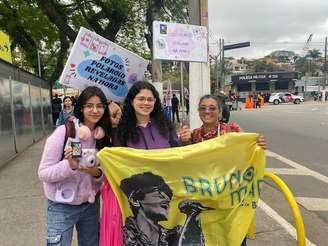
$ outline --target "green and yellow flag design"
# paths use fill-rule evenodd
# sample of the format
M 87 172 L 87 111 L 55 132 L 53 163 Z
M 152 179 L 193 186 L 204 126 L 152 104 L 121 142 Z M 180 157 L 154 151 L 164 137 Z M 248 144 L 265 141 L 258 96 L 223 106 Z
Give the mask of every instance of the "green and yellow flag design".
M 256 142 L 257 134 L 251 133 L 231 133 L 220 137 L 184 147 L 156 150 L 142 150 L 127 148 L 106 148 L 98 153 L 102 168 L 112 188 L 118 199 L 122 212 L 124 227 L 124 235 L 125 245 L 130 245 L 127 241 L 132 240 L 139 245 L 174 245 L 185 246 L 189 245 L 228 246 L 239 246 L 247 233 L 250 223 L 253 218 L 259 197 L 261 183 L 263 178 L 265 165 L 265 154 L 263 149 L 257 146 Z M 150 235 L 149 228 L 156 228 L 154 235 Z

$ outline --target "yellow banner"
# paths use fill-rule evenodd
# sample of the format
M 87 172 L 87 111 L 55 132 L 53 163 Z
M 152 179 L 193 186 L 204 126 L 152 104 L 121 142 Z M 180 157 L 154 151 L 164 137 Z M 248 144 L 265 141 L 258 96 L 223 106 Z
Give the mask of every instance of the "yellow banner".
M 256 145 L 257 134 L 249 133 L 232 133 L 197 144 L 176 148 L 157 150 L 141 150 L 126 148 L 106 148 L 99 152 L 98 156 L 105 174 L 119 201 L 123 216 L 125 245 L 132 241 L 140 245 L 179 245 L 240 246 L 246 234 L 256 208 L 265 166 L 265 155 L 263 150 Z
M 0 58 L 8 62 L 12 63 L 11 53 L 10 46 L 9 36 L 5 34 L 6 33 L 0 31 Z

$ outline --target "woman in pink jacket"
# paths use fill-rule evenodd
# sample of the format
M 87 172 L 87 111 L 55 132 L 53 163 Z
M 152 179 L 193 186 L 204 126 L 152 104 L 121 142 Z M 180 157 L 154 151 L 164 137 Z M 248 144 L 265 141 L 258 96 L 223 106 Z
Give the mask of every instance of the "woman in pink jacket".
M 82 148 L 84 157 L 80 158 L 73 158 L 73 151 L 72 147 L 66 147 L 64 152 L 64 147 L 67 140 L 66 132 L 71 131 L 68 126 L 63 125 L 57 128 L 47 140 L 38 171 L 39 178 L 43 181 L 44 192 L 48 200 L 47 215 L 47 246 L 53 245 L 70 246 L 72 239 L 73 227 L 76 226 L 79 246 L 97 246 L 99 241 L 99 214 L 100 210 L 99 195 L 99 189 L 102 183 L 103 177 L 101 169 L 96 165 L 85 165 L 85 159 L 92 164 L 96 164 L 96 159 L 95 155 L 96 151 L 106 146 L 111 146 L 111 123 L 105 95 L 98 87 L 88 87 L 81 94 L 76 105 L 76 117 L 82 124 L 75 127 L 75 137 L 81 143 L 77 145 Z M 93 153 L 93 155 L 85 156 L 86 150 L 94 150 L 86 153 Z

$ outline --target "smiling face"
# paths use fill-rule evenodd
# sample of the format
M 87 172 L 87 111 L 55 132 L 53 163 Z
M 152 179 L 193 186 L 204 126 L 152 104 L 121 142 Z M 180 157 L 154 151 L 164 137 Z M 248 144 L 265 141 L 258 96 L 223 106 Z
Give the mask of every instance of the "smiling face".
M 84 124 L 88 126 L 95 126 L 96 123 L 101 119 L 104 114 L 105 105 L 103 105 L 103 104 L 98 96 L 93 96 L 89 98 L 83 106 L 82 111 L 84 119 Z
M 149 193 L 145 194 L 144 198 L 140 203 L 140 207 L 144 212 L 145 216 L 149 218 L 156 222 L 161 221 L 165 221 L 168 219 L 168 215 L 170 198 L 163 192 L 159 190 L 156 190 Z
M 199 107 L 199 116 L 204 125 L 212 126 L 218 123 L 220 111 L 216 100 L 212 98 L 205 98 L 200 102 Z
M 135 111 L 137 118 L 140 117 L 150 117 L 151 112 L 154 110 L 155 98 L 152 92 L 153 91 L 151 91 L 147 89 L 142 89 L 134 98 L 131 103 Z

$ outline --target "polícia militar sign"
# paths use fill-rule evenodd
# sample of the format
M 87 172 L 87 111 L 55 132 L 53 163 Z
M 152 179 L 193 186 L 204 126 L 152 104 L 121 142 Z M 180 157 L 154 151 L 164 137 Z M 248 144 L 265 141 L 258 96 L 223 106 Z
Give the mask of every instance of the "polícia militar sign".
M 59 81 L 63 85 L 81 90 L 82 90 L 88 86 L 96 86 L 102 89 L 108 99 L 122 102 L 127 94 L 128 90 L 135 82 L 144 78 L 144 74 L 148 65 L 148 61 L 91 31 L 85 28 L 81 27 L 78 34 L 69 57 Z

